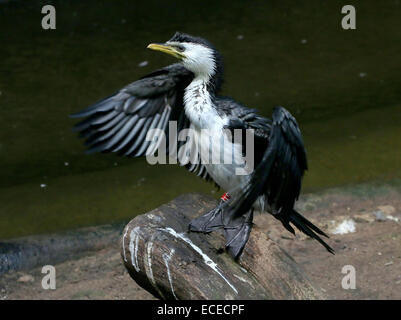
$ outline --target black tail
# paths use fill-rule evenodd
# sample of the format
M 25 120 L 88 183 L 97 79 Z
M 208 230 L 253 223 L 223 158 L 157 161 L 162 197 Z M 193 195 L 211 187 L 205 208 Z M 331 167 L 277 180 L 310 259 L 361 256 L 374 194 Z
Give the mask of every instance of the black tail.
M 329 238 L 329 236 L 296 211 L 293 208 L 289 215 L 280 215 L 279 218 L 282 223 L 287 230 L 294 234 L 295 234 L 294 229 L 289 225 L 289 221 L 298 229 L 305 234 L 312 238 L 317 240 L 320 243 L 326 248 L 329 253 L 335 254 L 335 251 L 324 241 L 322 239 L 319 235 Z

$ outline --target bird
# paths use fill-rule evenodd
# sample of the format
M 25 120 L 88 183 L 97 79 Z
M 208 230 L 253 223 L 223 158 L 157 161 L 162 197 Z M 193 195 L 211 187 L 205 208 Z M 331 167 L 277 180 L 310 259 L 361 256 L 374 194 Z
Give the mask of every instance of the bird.
M 254 211 L 270 214 L 282 223 L 284 228 L 295 235 L 294 227 L 323 245 L 332 255 L 335 251 L 321 238 L 329 236 L 294 209 L 294 205 L 299 196 L 304 172 L 308 169 L 306 153 L 301 132 L 296 119 L 282 106 L 274 107 L 271 119 L 261 116 L 256 109 L 249 108 L 231 98 L 220 94 L 223 78 L 223 62 L 221 54 L 208 40 L 177 31 L 166 43 L 150 43 L 146 48 L 167 54 L 175 58 L 177 62 L 150 73 L 81 111 L 71 115 L 72 118 L 85 118 L 73 127 L 84 140 L 89 154 L 97 152 L 105 153 L 116 152 L 120 155 L 130 157 L 149 156 L 160 143 L 151 132 L 158 130 L 169 135 L 168 128 L 170 122 L 175 122 L 178 132 L 186 129 L 193 131 L 193 140 L 176 142 L 175 147 L 194 146 L 198 161 L 179 163 L 185 168 L 225 191 L 215 208 L 192 220 L 188 226 L 188 232 L 209 233 L 216 230 L 223 230 L 226 252 L 237 260 L 241 255 L 252 231 Z M 231 161 L 221 162 L 205 161 L 215 150 L 232 151 Z M 251 146 L 253 167 L 245 173 L 238 174 L 247 146 Z M 174 143 L 169 143 L 164 152 L 172 156 Z M 246 132 L 253 133 L 249 142 L 245 136 Z M 233 139 L 237 131 L 242 139 Z M 212 133 L 208 136 L 201 133 L 206 130 Z

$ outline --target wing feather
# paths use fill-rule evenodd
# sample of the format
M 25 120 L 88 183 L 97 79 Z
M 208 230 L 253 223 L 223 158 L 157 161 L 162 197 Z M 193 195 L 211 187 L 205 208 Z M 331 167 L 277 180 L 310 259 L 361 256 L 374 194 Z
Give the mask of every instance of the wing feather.
M 184 88 L 193 80 L 193 74 L 181 65 L 175 64 L 154 72 L 130 84 L 106 98 L 71 116 L 73 118 L 85 118 L 74 126 L 74 131 L 78 132 L 80 137 L 85 139 L 85 144 L 88 148 L 87 153 L 104 152 L 117 152 L 121 155 L 135 157 L 153 153 L 161 143 L 161 139 L 155 144 L 150 144 L 155 137 L 155 133 L 147 136 L 148 131 L 152 129 L 162 129 L 168 137 L 168 122 L 173 120 L 178 122 L 178 131 L 189 127 L 190 123 L 184 112 L 183 105 Z M 202 163 L 185 167 L 199 176 L 210 180 L 210 177 Z M 155 146 L 149 150 L 150 145 Z
M 255 202 L 259 197 L 264 196 L 270 211 L 274 217 L 281 221 L 284 227 L 289 231 L 295 233 L 290 223 L 292 223 L 298 230 L 315 239 L 325 247 L 331 254 L 335 251 L 321 239 L 319 235 L 327 236 L 324 232 L 314 225 L 294 209 L 294 204 L 300 195 L 302 177 L 307 167 L 306 151 L 305 151 L 301 133 L 294 117 L 285 109 L 281 107 L 276 107 L 273 113 L 273 121 L 268 138 L 268 145 L 265 149 L 261 159 L 258 165 L 245 184 L 241 186 L 239 194 L 234 200 L 228 209 L 227 215 L 232 217 L 241 216 L 250 210 Z

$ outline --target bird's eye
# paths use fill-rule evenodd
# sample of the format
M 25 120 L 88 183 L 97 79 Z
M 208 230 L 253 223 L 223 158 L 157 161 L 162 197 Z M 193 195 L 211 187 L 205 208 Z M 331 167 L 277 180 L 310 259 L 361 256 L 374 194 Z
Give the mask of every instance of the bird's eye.
M 176 45 L 176 49 L 181 52 L 185 51 L 185 47 L 180 45 Z

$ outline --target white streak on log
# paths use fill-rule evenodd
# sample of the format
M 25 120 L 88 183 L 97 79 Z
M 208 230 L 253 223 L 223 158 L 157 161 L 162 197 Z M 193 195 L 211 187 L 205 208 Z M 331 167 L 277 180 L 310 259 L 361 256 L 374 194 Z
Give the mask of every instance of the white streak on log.
M 131 260 L 132 264 L 136 271 L 137 272 L 141 271 L 140 270 L 138 262 L 138 257 L 137 259 L 139 240 L 140 237 L 139 232 L 140 227 L 136 227 L 134 228 L 133 228 L 130 234 L 130 238 L 129 249 L 131 256 Z
M 156 282 L 154 280 L 152 268 L 152 259 L 151 255 L 153 250 L 153 241 L 150 241 L 146 243 L 146 247 L 145 262 L 146 263 L 148 268 L 144 268 L 146 269 L 148 278 L 150 279 L 152 283 Z
M 248 284 L 254 289 L 255 289 L 251 282 L 242 277 L 239 276 L 235 274 L 233 274 L 236 278 L 243 282 Z
M 154 279 L 152 267 L 152 263 L 153 243 L 153 237 L 151 240 L 146 243 L 146 249 L 144 257 L 144 262 L 146 274 L 152 285 L 163 299 L 165 299 L 164 296 L 158 287 Z
M 168 278 L 171 289 L 171 291 L 175 299 L 178 300 L 177 296 L 175 294 L 173 286 L 172 279 L 169 266 L 169 263 L 175 251 L 173 248 L 170 252 L 170 254 L 165 253 L 164 252 L 162 256 L 165 264 L 166 265 L 167 273 Z
M 199 254 L 200 254 L 204 261 L 206 265 L 207 265 L 217 273 L 232 289 L 237 295 L 238 293 L 237 289 L 228 281 L 228 280 L 222 273 L 218 267 L 218 265 L 213 261 L 197 246 L 188 238 L 184 236 L 184 234 L 177 233 L 174 229 L 167 227 L 169 228 L 159 228 L 159 230 L 166 232 L 167 232 L 176 238 L 178 238 L 182 240 L 188 244 Z
M 128 231 L 128 227 L 126 227 L 125 230 L 123 237 L 122 246 L 123 244 L 123 249 L 124 261 L 127 262 L 126 254 L 125 249 L 125 239 L 127 235 Z

